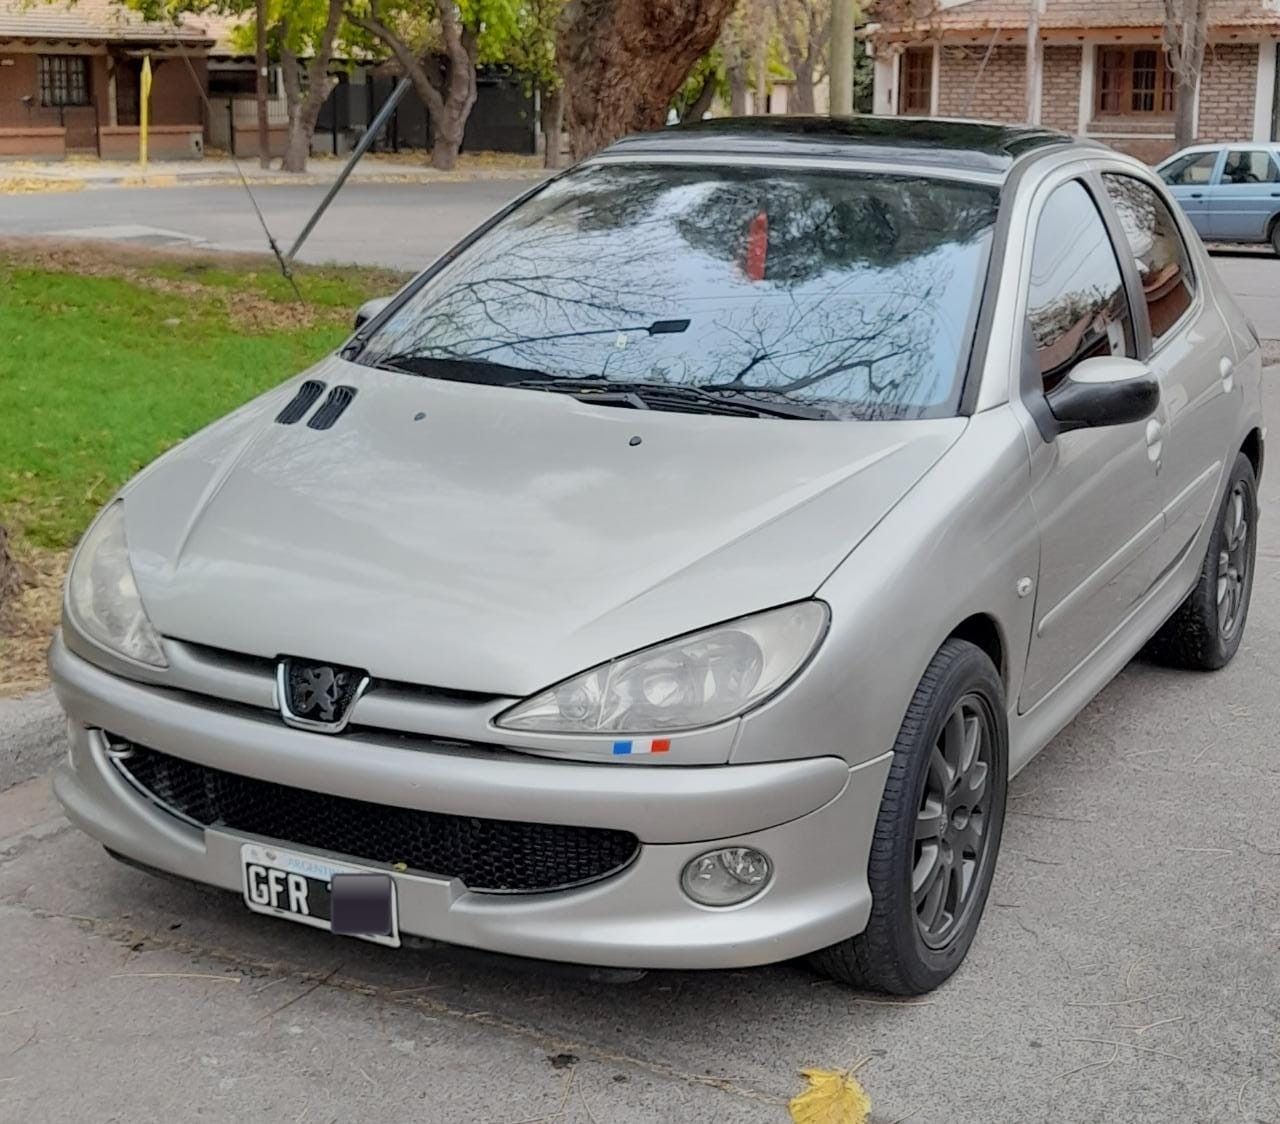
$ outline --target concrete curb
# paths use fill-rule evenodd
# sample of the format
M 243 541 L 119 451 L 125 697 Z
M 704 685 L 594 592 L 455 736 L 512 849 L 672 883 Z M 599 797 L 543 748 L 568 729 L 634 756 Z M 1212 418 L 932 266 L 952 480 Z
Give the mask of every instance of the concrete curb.
M 64 715 L 51 688 L 14 699 L 0 699 L 0 791 L 46 772 L 65 751 Z

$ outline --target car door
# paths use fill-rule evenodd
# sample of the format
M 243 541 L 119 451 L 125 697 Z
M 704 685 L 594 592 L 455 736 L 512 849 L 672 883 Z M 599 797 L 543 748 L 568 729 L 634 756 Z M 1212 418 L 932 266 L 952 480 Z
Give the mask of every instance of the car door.
M 1103 170 L 1101 178 L 1118 217 L 1136 268 L 1141 292 L 1138 313 L 1142 336 L 1150 337 L 1144 358 L 1160 380 L 1165 429 L 1157 465 L 1166 528 L 1160 550 L 1161 568 L 1172 565 L 1195 538 L 1213 506 L 1233 423 L 1230 395 L 1234 385 L 1234 349 L 1227 324 L 1194 268 L 1194 260 L 1173 212 L 1159 188 L 1129 170 Z
M 1272 153 L 1263 147 L 1228 149 L 1209 194 L 1208 219 L 1209 238 L 1222 241 L 1261 242 L 1267 240 L 1270 218 L 1280 210 L 1280 170 Z
M 1033 441 L 1031 490 L 1041 535 L 1041 560 L 1029 654 L 1019 701 L 1020 711 L 1029 710 L 1080 665 L 1119 625 L 1154 583 L 1159 571 L 1157 547 L 1163 528 L 1159 488 L 1151 443 L 1153 420 L 1063 432 L 1047 441 Z M 1026 346 L 1023 394 L 1042 397 L 1083 360 L 1101 355 L 1138 356 L 1134 317 L 1115 246 L 1094 195 L 1101 185 L 1071 178 L 1051 189 L 1031 227 L 1033 242 L 1029 275 L 1024 281 Z
M 1223 157 L 1222 149 L 1191 151 L 1174 157 L 1160 168 L 1160 175 L 1202 238 L 1209 237 L 1210 192 Z

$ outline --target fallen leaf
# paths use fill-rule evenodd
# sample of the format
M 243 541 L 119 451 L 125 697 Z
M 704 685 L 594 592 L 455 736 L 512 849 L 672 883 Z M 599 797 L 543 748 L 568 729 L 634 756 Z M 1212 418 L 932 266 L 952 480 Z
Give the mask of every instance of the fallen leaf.
M 809 1087 L 789 1102 L 790 1115 L 795 1124 L 868 1124 L 871 1107 L 871 1100 L 861 1085 L 845 1070 L 806 1069 L 801 1072 L 809 1083 Z

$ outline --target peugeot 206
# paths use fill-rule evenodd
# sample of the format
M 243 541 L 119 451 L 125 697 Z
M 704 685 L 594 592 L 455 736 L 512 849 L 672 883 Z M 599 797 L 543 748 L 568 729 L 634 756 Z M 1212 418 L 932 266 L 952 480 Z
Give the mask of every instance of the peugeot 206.
M 936 987 L 961 964 L 978 927 L 999 850 L 1008 781 L 1139 651 L 1184 668 L 1220 669 L 1238 650 L 1249 608 L 1263 443 L 1260 345 L 1161 179 L 1134 159 L 1051 132 L 956 121 L 720 121 L 627 139 L 526 193 L 388 300 L 361 310 L 355 333 L 336 354 L 175 447 L 125 485 L 86 532 L 72 563 L 51 667 L 72 743 L 54 783 L 69 817 L 120 859 L 236 892 L 255 911 L 398 945 L 413 936 L 528 957 L 623 968 L 726 969 L 803 956 L 853 986 L 910 994 Z M 348 882 L 373 893 L 379 922 L 340 921 Z

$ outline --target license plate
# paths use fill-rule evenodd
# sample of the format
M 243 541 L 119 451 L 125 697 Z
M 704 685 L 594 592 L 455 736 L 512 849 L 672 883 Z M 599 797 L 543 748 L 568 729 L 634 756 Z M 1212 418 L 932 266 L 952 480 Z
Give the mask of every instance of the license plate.
M 250 910 L 332 931 L 331 884 L 334 874 L 384 874 L 382 872 L 254 844 L 244 844 L 241 848 L 242 889 L 245 903 Z M 395 947 L 400 946 L 396 897 L 394 880 L 390 880 L 390 934 L 351 934 L 372 942 Z

